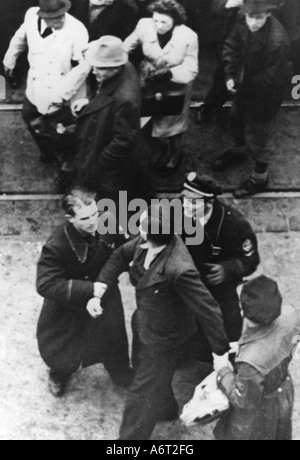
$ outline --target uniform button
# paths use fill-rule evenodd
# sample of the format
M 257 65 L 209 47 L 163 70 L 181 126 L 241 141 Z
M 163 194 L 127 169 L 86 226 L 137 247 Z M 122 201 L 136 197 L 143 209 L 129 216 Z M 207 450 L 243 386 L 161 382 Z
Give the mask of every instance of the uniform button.
M 281 389 L 280 387 L 278 390 L 279 393 L 282 393 L 283 391 L 282 387 Z

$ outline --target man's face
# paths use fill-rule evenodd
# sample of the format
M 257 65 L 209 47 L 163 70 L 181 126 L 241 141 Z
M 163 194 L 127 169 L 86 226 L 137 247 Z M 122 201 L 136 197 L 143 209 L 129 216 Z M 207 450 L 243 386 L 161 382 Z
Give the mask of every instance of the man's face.
M 58 18 L 49 19 L 45 19 L 45 20 L 47 27 L 48 27 L 54 30 L 60 30 L 64 27 L 65 21 L 66 16 L 64 15 Z
M 153 14 L 153 18 L 154 24 L 158 34 L 163 35 L 164 35 L 173 29 L 174 25 L 174 21 L 172 17 L 164 14 L 161 14 L 156 12 Z
M 101 85 L 105 82 L 115 77 L 120 71 L 120 67 L 114 68 L 106 68 L 94 67 L 93 70 L 93 72 L 99 85 Z
M 185 216 L 189 218 L 193 218 L 197 220 L 202 219 L 212 210 L 214 204 L 214 200 L 207 200 L 203 198 L 198 194 L 188 190 L 184 190 L 183 196 L 184 200 L 184 212 Z
M 74 217 L 69 216 L 68 219 L 70 223 L 74 225 L 78 232 L 84 235 L 91 235 L 96 233 L 98 225 L 98 210 L 97 205 L 94 200 L 91 205 L 85 205 L 81 207 L 75 207 L 74 211 L 76 212 Z
M 258 14 L 254 15 L 246 14 L 246 22 L 249 28 L 252 33 L 258 32 L 266 23 L 268 18 L 270 15 L 270 13 L 261 13 L 263 14 Z

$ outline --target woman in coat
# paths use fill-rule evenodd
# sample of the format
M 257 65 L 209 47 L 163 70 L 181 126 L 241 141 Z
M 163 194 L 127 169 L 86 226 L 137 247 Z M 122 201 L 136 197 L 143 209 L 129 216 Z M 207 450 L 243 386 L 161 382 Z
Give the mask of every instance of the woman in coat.
M 167 172 L 171 173 L 179 165 L 182 155 L 182 142 L 183 134 L 188 130 L 189 114 L 189 107 L 192 84 L 198 73 L 198 37 L 193 31 L 184 25 L 186 21 L 186 14 L 184 8 L 174 0 L 159 0 L 148 7 L 153 17 L 142 19 L 138 24 L 136 30 L 125 40 L 125 49 L 130 53 L 138 47 L 142 47 L 144 59 L 141 65 L 141 76 L 144 86 L 149 83 L 157 88 L 162 88 L 162 92 L 176 90 L 185 95 L 185 102 L 183 112 L 176 116 L 154 117 L 152 134 L 153 138 L 168 139 L 168 148 L 171 153 L 171 157 L 166 163 Z

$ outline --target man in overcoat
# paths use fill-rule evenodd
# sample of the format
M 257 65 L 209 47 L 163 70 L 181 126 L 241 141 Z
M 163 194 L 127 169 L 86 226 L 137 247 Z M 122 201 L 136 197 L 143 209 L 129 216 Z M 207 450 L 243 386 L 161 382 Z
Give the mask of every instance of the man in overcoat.
M 79 150 L 76 162 L 77 168 L 77 179 L 79 184 L 89 187 L 98 194 L 99 198 L 108 198 L 118 202 L 119 191 L 127 191 L 130 198 L 141 197 L 147 190 L 146 173 L 147 165 L 143 157 L 140 122 L 140 109 L 141 103 L 140 82 L 133 65 L 128 62 L 128 55 L 123 49 L 122 41 L 115 37 L 106 36 L 92 43 L 85 56 L 89 66 L 93 68 L 98 84 L 98 91 L 96 95 L 80 114 L 78 121 Z
M 220 308 L 203 284 L 188 252 L 179 236 L 174 236 L 173 229 L 167 231 L 170 222 L 162 207 L 153 204 L 141 219 L 141 236 L 117 250 L 104 267 L 97 280 L 109 286 L 114 284 L 122 272 L 129 271 L 132 284 L 136 289 L 137 308 L 133 320 L 134 340 L 133 360 L 135 375 L 125 409 L 120 435 L 122 440 L 148 440 L 156 424 L 160 421 L 175 420 L 178 416 L 178 406 L 172 390 L 172 382 L 178 363 L 189 349 L 189 345 L 198 330 L 196 318 L 201 325 L 215 354 L 215 368 L 222 366 L 222 362 L 228 362 L 229 343 L 225 332 Z
M 45 300 L 38 324 L 37 334 L 39 350 L 44 361 L 50 369 L 49 390 L 55 396 L 63 396 L 68 380 L 81 366 L 86 367 L 102 362 L 116 385 L 129 386 L 131 379 L 131 371 L 129 365 L 128 342 L 125 326 L 124 313 L 120 293 L 117 286 L 113 286 L 105 293 L 101 285 L 95 281 L 101 269 L 112 253 L 120 237 L 97 236 L 98 209 L 93 194 L 80 189 L 74 189 L 63 200 L 63 207 L 68 221 L 59 227 L 44 246 L 38 263 L 37 280 L 37 291 Z M 89 301 L 95 297 L 102 298 L 103 315 L 94 318 L 93 310 L 87 309 Z
M 222 171 L 234 165 L 246 161 L 248 152 L 255 162 L 255 169 L 253 173 L 234 193 L 235 198 L 243 198 L 264 191 L 267 187 L 269 179 L 268 168 L 274 152 L 274 137 L 276 130 L 276 118 L 282 104 L 288 76 L 290 48 L 287 34 L 283 27 L 271 13 L 276 7 L 268 0 L 245 0 L 242 9 L 244 16 L 243 21 L 238 21 L 234 29 L 225 42 L 223 54 L 223 61 L 225 70 L 227 89 L 235 98 L 232 110 L 232 131 L 235 143 L 233 147 L 227 151 L 214 161 L 212 166 L 214 170 Z

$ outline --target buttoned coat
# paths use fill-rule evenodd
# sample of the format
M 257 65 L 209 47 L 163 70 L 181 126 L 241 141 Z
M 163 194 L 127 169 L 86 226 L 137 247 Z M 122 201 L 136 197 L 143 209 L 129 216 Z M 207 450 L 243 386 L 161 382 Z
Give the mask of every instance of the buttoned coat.
M 179 236 L 175 236 L 173 240 L 151 265 L 142 277 L 137 276 L 143 269 L 145 251 L 142 238 L 138 238 L 131 242 L 126 244 L 114 253 L 102 270 L 98 279 L 109 285 L 114 284 L 122 272 L 129 270 L 132 283 L 136 289 L 137 311 L 135 317 L 137 324 L 139 338 L 143 344 L 157 351 L 166 351 L 180 346 L 197 332 L 197 320 L 201 325 L 214 352 L 220 355 L 224 354 L 228 349 L 228 342 L 219 305 L 204 286 L 189 254 L 184 244 Z
M 199 68 L 198 59 L 199 47 L 197 34 L 189 28 L 184 25 L 176 26 L 171 39 L 163 50 L 160 46 L 156 30 L 152 18 L 143 18 L 138 24 L 134 32 L 125 40 L 124 47 L 129 53 L 139 46 L 142 47 L 144 58 L 142 65 L 142 80 L 146 79 L 151 70 L 160 68 L 166 66 L 172 71 L 172 83 L 184 85 L 183 92 L 186 96 L 185 107 L 183 113 L 177 116 L 158 118 L 154 119 L 153 137 L 171 137 L 186 132 L 188 128 L 189 116 L 189 106 L 192 84 L 197 76 Z
M 132 64 L 128 63 L 117 77 L 113 78 L 105 84 L 79 117 L 78 126 L 79 154 L 77 158 L 78 180 L 80 184 L 87 186 L 102 196 L 107 192 L 109 193 L 134 190 L 137 183 L 139 171 L 143 164 L 143 150 L 141 146 L 140 113 L 141 100 L 139 79 Z
M 86 95 L 83 87 L 83 90 L 80 82 L 73 80 L 73 87 L 70 79 L 72 70 L 72 62 L 81 62 L 83 59 L 83 51 L 87 48 L 88 42 L 88 33 L 84 25 L 79 21 L 67 13 L 63 29 L 54 32 L 53 34 L 46 38 L 41 37 L 38 26 L 38 12 L 39 8 L 35 7 L 29 9 L 26 14 L 24 22 L 18 30 L 11 41 L 9 48 L 4 59 L 4 66 L 10 69 L 14 69 L 18 58 L 22 52 L 28 48 L 28 58 L 30 66 L 27 82 L 26 95 L 30 102 L 35 105 L 40 113 L 44 115 L 49 111 L 52 103 L 57 102 L 62 102 L 63 99 L 68 100 L 76 96 L 79 91 L 81 91 L 80 96 Z
M 46 364 L 52 369 L 63 374 L 69 375 L 76 371 L 82 365 L 86 367 L 100 362 L 117 360 L 124 367 L 129 366 L 128 348 L 123 309 L 119 289 L 114 287 L 107 292 L 102 302 L 104 313 L 99 319 L 93 319 L 86 310 L 88 301 L 94 296 L 94 283 L 101 269 L 114 250 L 103 238 L 99 239 L 95 247 L 90 247 L 85 239 L 69 223 L 59 227 L 43 248 L 38 265 L 37 276 L 37 291 L 45 300 L 38 324 L 37 334 L 39 349 L 42 357 Z

